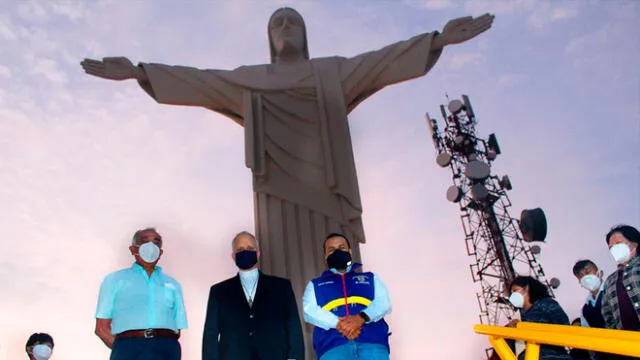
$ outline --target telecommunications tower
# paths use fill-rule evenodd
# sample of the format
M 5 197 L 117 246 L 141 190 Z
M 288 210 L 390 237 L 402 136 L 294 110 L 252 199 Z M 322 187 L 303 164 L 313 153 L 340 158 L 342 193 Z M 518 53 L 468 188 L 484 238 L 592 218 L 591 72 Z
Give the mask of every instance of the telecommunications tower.
M 509 302 L 509 283 L 518 275 L 531 275 L 548 286 L 551 293 L 561 284 L 556 277 L 547 282 L 544 271 L 535 256 L 540 253 L 541 247 L 532 243 L 545 241 L 547 225 L 544 213 L 540 208 L 522 211 L 519 219 L 512 218 L 508 211 L 511 204 L 507 192 L 513 188 L 508 175 L 500 177 L 491 173 L 491 164 L 501 152 L 496 136 L 490 133 L 487 140 L 478 137 L 475 128 L 477 120 L 468 97 L 463 95 L 462 100 L 451 100 L 447 107 L 441 104 L 440 108 L 444 121 L 444 128 L 440 130 L 436 121 L 427 113 L 426 117 L 437 153 L 436 163 L 443 168 L 449 168 L 452 172 L 453 185 L 448 188 L 446 196 L 449 201 L 459 204 L 467 252 L 474 259 L 470 267 L 473 283 L 481 283 L 477 298 L 480 309 L 480 323 L 492 325 L 504 325 L 516 312 Z

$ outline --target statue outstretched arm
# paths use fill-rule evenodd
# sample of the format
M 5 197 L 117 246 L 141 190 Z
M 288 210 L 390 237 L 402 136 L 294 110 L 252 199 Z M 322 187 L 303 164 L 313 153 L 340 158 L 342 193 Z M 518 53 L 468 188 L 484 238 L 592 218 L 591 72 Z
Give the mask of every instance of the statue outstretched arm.
M 444 46 L 461 43 L 477 36 L 490 28 L 495 17 L 489 13 L 476 18 L 465 17 L 452 20 L 447 23 L 441 33 L 436 32 L 417 35 L 407 40 L 394 43 L 381 49 L 361 54 L 355 57 L 341 60 L 340 69 L 340 75 L 348 111 L 352 110 L 362 101 L 386 86 L 413 79 L 425 75 L 437 62 Z
M 469 16 L 450 20 L 444 27 L 442 32 L 435 36 L 431 48 L 433 50 L 439 50 L 448 45 L 458 44 L 471 39 L 491 28 L 495 16 L 488 13 L 476 18 Z
M 233 82 L 233 71 L 209 70 L 203 70 L 190 67 L 140 63 L 137 67 L 127 57 L 106 57 L 101 60 L 85 59 L 80 63 L 87 74 L 106 79 L 119 81 L 130 79 L 137 80 L 142 89 L 156 101 L 162 104 L 203 107 L 220 113 L 231 118 L 237 123 L 242 124 L 242 86 Z
M 136 66 L 126 57 L 106 57 L 101 60 L 103 61 L 85 58 L 81 63 L 81 65 L 86 73 L 90 75 L 106 79 L 119 81 L 123 80 L 134 79 L 141 81 L 148 81 L 148 78 L 143 68 Z

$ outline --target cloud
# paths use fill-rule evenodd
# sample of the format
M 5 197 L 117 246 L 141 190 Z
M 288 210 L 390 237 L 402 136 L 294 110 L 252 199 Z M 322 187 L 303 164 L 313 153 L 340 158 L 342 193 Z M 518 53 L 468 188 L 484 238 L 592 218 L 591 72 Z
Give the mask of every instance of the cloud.
M 573 18 L 577 15 L 577 9 L 578 5 L 564 4 L 566 3 L 557 4 L 553 2 L 538 2 L 531 0 L 516 0 L 512 1 L 502 0 L 493 0 L 489 1 L 479 0 L 468 0 L 465 6 L 466 10 L 473 14 L 488 12 L 499 15 L 523 16 L 527 16 L 527 23 L 535 28 L 541 28 L 553 22 Z
M 17 36 L 13 28 L 11 18 L 4 14 L 0 14 L 0 36 L 8 40 L 13 40 L 17 39 Z
M 7 67 L 0 64 L 0 76 L 3 77 L 7 78 L 11 78 L 12 74 L 10 69 Z
M 530 10 L 536 6 L 536 0 L 469 0 L 464 4 L 467 11 L 475 15 L 480 13 L 489 12 L 495 14 L 508 14 Z
M 521 84 L 528 79 L 528 76 L 524 74 L 506 74 L 504 75 L 500 75 L 497 80 L 496 85 L 500 88 L 508 88 L 516 86 Z
M 592 32 L 575 37 L 569 41 L 565 48 L 566 53 L 578 56 L 586 55 L 584 53 L 591 53 L 599 49 L 606 44 L 611 44 L 611 40 L 615 38 L 620 32 L 620 28 L 610 24 L 605 24 L 605 25 Z
M 528 22 L 531 25 L 536 28 L 542 28 L 553 22 L 575 18 L 577 15 L 578 11 L 576 6 L 572 7 L 562 7 L 556 6 L 552 3 L 543 3 L 536 7 L 529 17 Z
M 465 53 L 458 53 L 454 54 L 448 62 L 448 66 L 453 70 L 457 70 L 461 69 L 470 65 L 477 64 L 483 61 L 485 57 L 481 53 L 473 52 L 469 52 Z
M 37 75 L 41 75 L 43 76 L 52 82 L 57 83 L 67 83 L 67 76 L 64 72 L 59 69 L 56 61 L 50 59 L 44 58 L 35 60 L 31 73 Z
M 565 9 L 556 9 L 552 12 L 551 17 L 552 20 L 556 20 L 572 18 L 576 16 L 577 12 L 575 9 L 569 9 L 563 8 Z
M 75 1 L 56 2 L 51 4 L 52 10 L 54 14 L 65 16 L 70 20 L 74 21 L 84 16 L 88 15 L 88 11 L 85 5 L 85 2 L 81 0 Z
M 637 41 L 628 29 L 626 25 L 634 20 L 622 20 L 620 21 L 606 23 L 594 28 L 594 30 L 569 39 L 564 47 L 564 51 L 576 71 L 579 71 L 582 76 L 588 76 L 595 80 L 590 84 L 596 88 L 601 79 L 605 78 L 618 82 L 637 86 L 640 75 L 634 65 L 640 61 L 640 50 L 624 51 L 628 48 L 634 49 L 628 45 Z
M 456 5 L 454 1 L 450 0 L 425 0 L 424 6 L 428 9 L 435 10 L 440 10 L 453 7 Z
M 46 20 L 48 19 L 47 13 L 45 9 L 36 1 L 30 1 L 26 2 L 23 2 L 18 5 L 17 14 L 22 18 L 30 22 L 36 22 Z

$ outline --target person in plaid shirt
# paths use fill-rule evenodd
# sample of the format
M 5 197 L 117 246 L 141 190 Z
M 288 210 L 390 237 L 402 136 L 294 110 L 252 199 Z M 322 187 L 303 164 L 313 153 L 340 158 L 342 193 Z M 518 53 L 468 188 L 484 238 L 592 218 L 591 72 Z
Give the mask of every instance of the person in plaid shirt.
M 618 270 L 609 275 L 605 283 L 601 312 L 605 321 L 605 328 L 625 330 L 640 331 L 640 258 L 638 248 L 640 241 L 640 232 L 634 227 L 627 225 L 620 225 L 611 229 L 606 236 L 607 244 L 614 259 L 618 265 Z

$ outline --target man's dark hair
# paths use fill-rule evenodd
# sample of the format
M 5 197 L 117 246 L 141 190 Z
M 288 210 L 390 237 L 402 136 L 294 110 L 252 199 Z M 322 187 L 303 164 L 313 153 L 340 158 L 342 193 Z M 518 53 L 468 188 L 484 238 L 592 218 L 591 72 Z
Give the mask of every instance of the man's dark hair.
M 606 235 L 606 242 L 609 246 L 610 238 L 616 233 L 620 233 L 628 240 L 637 244 L 640 244 L 640 233 L 635 227 L 628 225 L 623 224 L 613 227 Z
M 547 286 L 542 283 L 536 279 L 530 276 L 519 276 L 514 279 L 509 287 L 510 291 L 514 284 L 523 288 L 528 287 L 528 293 L 531 304 L 533 304 L 539 300 L 546 298 L 550 298 L 551 296 L 549 293 Z
M 34 333 L 29 337 L 25 346 L 26 347 L 32 346 L 39 343 L 50 343 L 53 348 L 54 344 L 53 339 L 49 334 L 45 333 Z
M 599 270 L 596 264 L 593 261 L 586 259 L 582 260 L 580 260 L 576 262 L 572 269 L 573 273 L 576 277 L 578 277 L 581 271 L 590 266 L 594 267 L 595 270 Z
M 330 233 L 325 239 L 323 243 L 323 252 L 327 249 L 325 248 L 327 240 L 334 237 L 341 237 L 345 239 L 350 250 L 351 247 L 349 239 L 344 235 L 340 233 L 337 233 L 333 232 L 335 233 Z
M 576 318 L 572 320 L 571 325 L 576 324 L 574 323 L 579 323 L 580 325 L 582 324 L 580 318 Z

